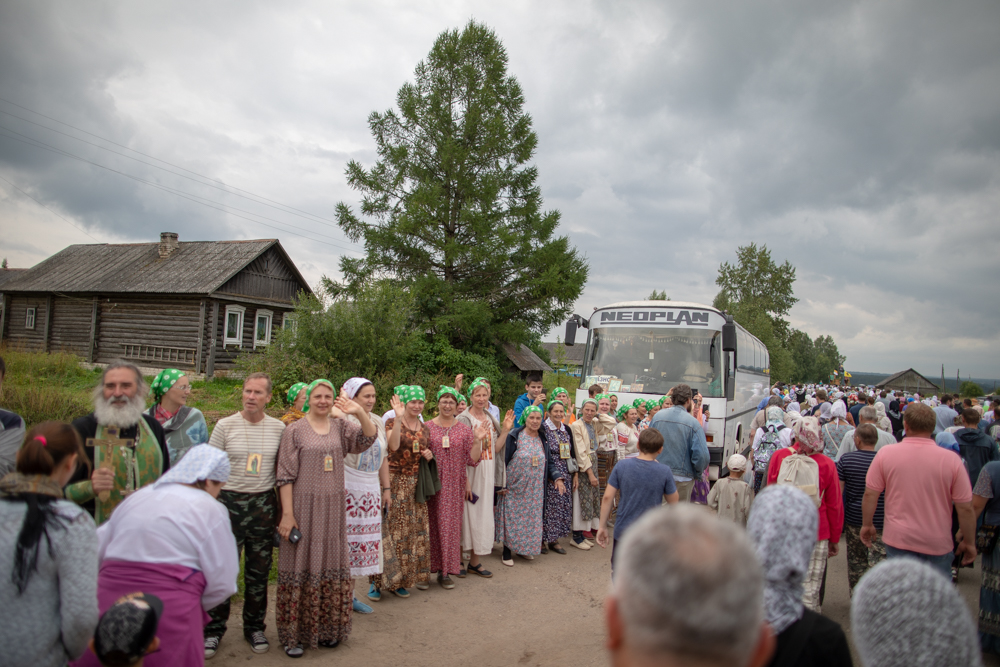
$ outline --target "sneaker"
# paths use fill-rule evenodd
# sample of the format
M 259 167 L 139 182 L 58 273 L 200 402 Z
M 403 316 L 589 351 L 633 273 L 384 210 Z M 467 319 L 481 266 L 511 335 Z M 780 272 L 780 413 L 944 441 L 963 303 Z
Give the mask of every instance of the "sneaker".
M 374 584 L 370 584 L 370 588 L 367 594 L 368 599 L 375 602 L 380 601 L 382 596 L 381 592 Z
M 265 653 L 269 650 L 269 644 L 265 636 L 263 631 L 257 631 L 252 633 L 246 638 L 253 652 L 260 654 Z
M 291 658 L 301 658 L 304 652 L 303 648 L 301 644 L 297 644 L 292 646 L 285 646 L 284 649 L 287 656 Z
M 447 590 L 454 589 L 455 585 L 450 576 L 445 575 L 445 576 L 438 575 L 437 581 L 442 587 Z
M 427 581 L 420 581 L 415 584 L 415 586 L 418 590 L 425 591 L 429 589 L 429 582 Z
M 210 659 L 216 655 L 220 642 L 220 637 L 207 637 L 204 639 L 205 659 Z
M 585 540 L 578 542 L 570 540 L 571 545 L 579 549 L 584 550 L 589 550 L 593 547 Z
M 354 613 L 369 614 L 373 613 L 373 608 L 368 605 L 361 602 L 355 597 L 353 600 L 353 609 Z
M 399 588 L 392 591 L 391 592 L 398 597 L 403 598 L 408 598 L 411 594 L 404 588 Z

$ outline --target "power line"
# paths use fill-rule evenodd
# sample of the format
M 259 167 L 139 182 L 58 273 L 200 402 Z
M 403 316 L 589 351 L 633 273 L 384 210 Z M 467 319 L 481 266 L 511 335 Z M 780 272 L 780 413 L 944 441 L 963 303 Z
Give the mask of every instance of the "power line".
M 222 190 L 232 194 L 246 198 L 266 206 L 273 204 L 290 210 L 285 212 L 293 211 L 313 218 L 317 221 L 333 226 L 336 222 L 323 217 L 282 203 L 277 201 L 228 184 L 220 180 L 215 179 L 140 151 L 67 123 L 1 97 L 1 101 L 34 114 L 124 149 L 208 180 L 236 191 Z M 0 109 L 0 112 L 49 130 L 122 156 L 131 159 L 136 159 L 98 145 L 34 122 Z M 138 160 L 138 161 L 158 169 L 164 168 Z M 264 201 L 257 201 L 245 196 L 250 195 Z M 200 183 L 204 185 L 211 185 L 207 183 Z M 241 192 L 246 194 L 244 195 L 237 194 Z M 184 175 L 174 174 L 180 176 Z
M 356 252 L 354 248 L 349 248 L 330 241 L 323 241 L 262 222 L 256 219 L 237 214 L 223 205 L 215 205 L 200 200 L 198 196 L 161 185 L 86 159 L 22 134 L 0 125 L 0 128 L 24 138 L 23 139 L 0 132 L 0 136 L 77 160 L 109 171 L 146 185 L 162 190 L 193 202 L 263 226 L 335 247 L 351 252 Z M 335 238 L 314 231 L 295 226 L 285 222 L 259 216 L 265 219 L 284 225 L 330 239 Z M 251 212 L 250 215 L 259 215 Z
M 15 189 L 31 199 L 41 206 L 66 222 L 83 233 L 85 235 L 99 243 L 101 242 L 82 228 L 78 226 L 60 214 L 50 208 L 32 196 L 4 177 L 0 175 L 0 180 L 3 180 Z

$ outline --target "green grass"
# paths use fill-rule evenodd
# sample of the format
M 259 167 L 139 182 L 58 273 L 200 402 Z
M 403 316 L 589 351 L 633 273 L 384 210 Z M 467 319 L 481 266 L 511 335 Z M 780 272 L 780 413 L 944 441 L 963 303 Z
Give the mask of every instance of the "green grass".
M 91 392 L 100 379 L 101 369 L 86 370 L 79 363 L 79 357 L 65 352 L 43 353 L 0 347 L 0 355 L 4 359 L 7 369 L 0 393 L 0 406 L 23 416 L 29 428 L 46 420 L 69 421 L 92 411 Z M 239 379 L 217 378 L 210 381 L 194 381 L 187 404 L 204 412 L 210 433 L 218 420 L 242 409 L 241 396 L 242 383 Z M 280 397 L 276 396 L 266 411 L 275 417 L 283 412 Z M 153 376 L 147 376 L 145 381 L 150 382 Z

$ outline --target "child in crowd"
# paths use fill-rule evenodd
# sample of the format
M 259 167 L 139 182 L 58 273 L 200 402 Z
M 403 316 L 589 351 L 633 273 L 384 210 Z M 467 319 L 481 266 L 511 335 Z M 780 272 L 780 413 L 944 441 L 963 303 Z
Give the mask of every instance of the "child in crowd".
M 515 420 L 519 419 L 521 414 L 526 407 L 541 405 L 544 409 L 544 398 L 542 377 L 541 373 L 533 372 L 527 375 L 525 387 L 526 392 L 517 398 L 514 409 Z
M 751 487 L 743 478 L 747 465 L 747 458 L 739 454 L 734 454 L 728 460 L 727 465 L 730 475 L 717 481 L 708 495 L 707 502 L 709 508 L 717 512 L 718 517 L 733 521 L 745 527 L 748 519 L 753 498 L 753 493 Z
M 661 433 L 654 429 L 647 429 L 639 435 L 639 456 L 620 460 L 612 470 L 601 504 L 600 526 L 596 540 L 603 549 L 607 547 L 609 537 L 607 524 L 614 499 L 620 489 L 621 495 L 617 509 L 614 539 L 612 545 L 612 571 L 614 567 L 614 555 L 615 545 L 624 535 L 629 526 L 637 520 L 643 513 L 664 503 L 675 504 L 679 498 L 671 469 L 657 460 L 657 456 L 662 452 L 664 440 Z

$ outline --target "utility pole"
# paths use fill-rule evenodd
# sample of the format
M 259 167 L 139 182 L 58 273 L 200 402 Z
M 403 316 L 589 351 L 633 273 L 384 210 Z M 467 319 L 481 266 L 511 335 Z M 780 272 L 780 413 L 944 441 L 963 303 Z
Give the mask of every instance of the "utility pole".
M 946 393 L 945 377 L 944 364 L 942 364 L 941 371 L 941 391 Z

